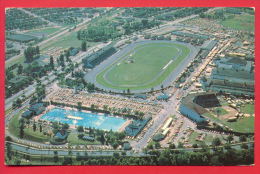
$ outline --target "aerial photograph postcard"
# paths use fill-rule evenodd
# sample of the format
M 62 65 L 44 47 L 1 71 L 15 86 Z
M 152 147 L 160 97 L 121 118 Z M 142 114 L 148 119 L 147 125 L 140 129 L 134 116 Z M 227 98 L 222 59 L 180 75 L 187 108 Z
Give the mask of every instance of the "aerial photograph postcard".
M 45 165 L 82 165 L 189 166 L 254 166 L 255 80 L 255 8 L 251 7 L 117 7 L 63 8 L 5 8 L 5 92 L 5 165 L 12 166 Z

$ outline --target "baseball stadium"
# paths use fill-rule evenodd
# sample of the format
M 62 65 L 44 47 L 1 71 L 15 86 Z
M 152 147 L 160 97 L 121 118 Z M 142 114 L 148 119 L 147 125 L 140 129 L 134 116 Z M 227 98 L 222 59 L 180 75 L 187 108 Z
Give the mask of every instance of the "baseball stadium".
M 126 46 L 108 58 L 100 64 L 92 69 L 85 77 L 86 80 L 95 84 L 99 88 L 116 92 L 131 91 L 131 93 L 142 92 L 147 92 L 152 89 L 156 90 L 162 87 L 170 86 L 173 81 L 181 74 L 184 68 L 188 65 L 198 52 L 197 48 L 189 44 L 175 41 L 138 41 L 140 42 L 135 42 Z

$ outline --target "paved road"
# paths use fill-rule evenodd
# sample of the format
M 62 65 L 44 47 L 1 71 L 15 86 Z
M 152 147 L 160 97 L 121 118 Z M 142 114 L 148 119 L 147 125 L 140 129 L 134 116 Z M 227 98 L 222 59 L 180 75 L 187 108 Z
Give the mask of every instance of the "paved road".
M 52 148 L 46 149 L 42 149 L 34 148 L 11 142 L 10 142 L 12 150 L 15 150 L 33 155 L 54 155 L 54 151 L 57 151 L 58 155 L 61 156 L 65 155 L 69 155 L 69 150 L 67 149 L 50 149 Z M 87 153 L 87 155 L 92 157 L 99 156 L 113 156 L 114 152 L 124 152 L 120 150 L 89 150 L 87 151 L 83 149 L 80 150 L 76 149 L 70 149 L 71 153 L 72 156 L 76 156 L 78 154 L 81 156 L 85 156 L 85 153 Z M 153 156 L 149 154 L 141 151 L 137 152 L 131 151 L 123 151 L 126 152 L 126 156 L 140 157 L 151 156 Z M 231 147 L 237 149 L 241 149 L 241 144 L 247 144 L 249 148 L 252 148 L 254 143 L 255 142 L 243 142 L 245 143 L 241 143 L 231 144 Z M 178 149 L 174 149 L 172 150 L 179 151 L 184 151 L 191 152 L 195 150 L 202 150 L 202 148 L 180 148 Z M 209 150 L 213 151 L 213 147 L 209 147 L 208 146 Z M 163 149 L 157 149 L 160 150 L 165 150 Z M 223 146 L 218 146 L 221 147 L 225 147 Z
M 12 150 L 16 150 L 21 152 L 28 153 L 32 155 L 54 155 L 54 151 L 57 151 L 59 156 L 68 155 L 69 155 L 69 149 L 53 149 L 49 148 L 45 149 L 40 149 L 27 146 L 11 142 L 11 146 Z M 81 150 L 71 149 L 71 155 L 76 156 L 79 152 L 79 155 L 84 156 L 86 152 L 88 155 L 89 156 L 113 156 L 114 152 L 122 152 L 124 151 L 115 150 L 89 150 L 87 151 L 83 149 Z M 145 156 L 151 156 L 151 155 L 143 153 L 144 152 L 135 153 L 132 151 L 125 151 L 126 152 L 126 156 L 132 156 L 136 157 Z

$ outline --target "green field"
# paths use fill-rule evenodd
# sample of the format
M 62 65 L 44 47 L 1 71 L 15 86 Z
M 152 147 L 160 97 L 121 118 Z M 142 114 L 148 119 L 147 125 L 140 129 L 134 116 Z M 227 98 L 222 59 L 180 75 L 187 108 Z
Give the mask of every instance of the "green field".
M 174 43 L 150 43 L 142 45 L 137 46 L 125 55 L 121 57 L 114 63 L 99 74 L 98 73 L 96 81 L 104 86 L 111 88 L 124 90 L 128 89 L 133 90 L 140 89 L 151 88 L 163 82 L 167 77 L 182 61 L 182 60 L 188 56 L 190 52 L 189 48 L 183 45 L 178 44 Z M 173 59 L 172 63 L 168 63 L 172 60 Z
M 227 120 L 223 120 L 213 116 L 210 112 L 203 114 L 203 116 L 210 118 L 212 121 L 223 124 L 223 125 L 227 126 L 237 132 L 249 133 L 253 133 L 254 131 L 254 117 L 248 117 L 240 118 L 236 121 L 232 122 L 228 122 Z
M 224 26 L 224 27 L 236 30 L 250 31 L 253 32 L 255 28 L 255 19 L 254 15 L 244 14 L 240 15 L 233 15 L 226 19 L 219 22 Z
M 49 141 L 50 137 L 49 137 L 45 135 L 37 129 L 35 132 L 31 129 L 33 128 L 24 128 L 24 137 L 23 139 L 29 140 L 37 142 L 45 142 Z M 13 135 L 17 137 L 19 137 L 19 117 L 22 113 L 24 111 L 21 111 L 13 117 L 10 121 L 8 128 L 9 132 Z
M 59 27 L 45 27 L 47 28 L 37 29 L 31 30 L 25 33 L 28 34 L 43 33 L 48 34 L 46 35 L 50 35 L 62 29 Z
M 254 104 L 247 104 L 241 107 L 241 112 L 247 114 L 254 114 Z
M 86 141 L 78 138 L 78 134 L 76 133 L 70 133 L 67 139 L 68 143 L 71 145 L 97 145 L 101 144 L 100 142 L 96 141 L 96 140 L 92 142 L 90 141 Z
M 216 115 L 224 115 L 229 113 L 224 109 L 220 107 L 219 107 L 215 109 L 214 112 Z

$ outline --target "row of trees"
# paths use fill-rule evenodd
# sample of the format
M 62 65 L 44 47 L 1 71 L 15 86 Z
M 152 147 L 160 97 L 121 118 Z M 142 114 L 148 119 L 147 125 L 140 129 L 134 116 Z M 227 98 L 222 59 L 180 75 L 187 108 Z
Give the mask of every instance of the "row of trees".
M 39 56 L 40 55 L 40 51 L 39 46 L 33 47 L 30 46 L 24 50 L 24 54 L 26 61 L 27 63 L 28 61 L 28 63 L 33 61 L 35 57 L 35 56 Z
M 6 12 L 6 29 L 8 30 L 12 30 L 16 29 L 25 30 L 31 29 L 42 26 L 47 24 L 48 23 L 44 21 L 37 17 L 35 17 L 24 12 L 18 9 L 14 8 L 8 8 Z
M 88 132 L 87 134 L 85 130 L 82 125 L 77 127 L 78 134 L 78 138 L 81 139 L 85 136 L 83 135 L 87 135 L 94 138 L 95 140 L 100 142 L 103 145 L 111 145 L 115 150 L 119 145 L 123 145 L 124 142 L 123 141 L 125 137 L 125 133 L 123 132 L 114 132 L 111 130 L 108 132 L 106 132 L 102 130 L 92 128 L 88 128 Z
M 77 38 L 80 40 L 84 40 L 92 42 L 95 42 L 106 41 L 110 39 L 113 39 L 121 35 L 117 30 L 116 27 L 112 26 L 109 21 L 109 23 L 99 23 L 94 25 L 90 25 L 87 29 L 78 31 L 77 34 Z
M 153 20 L 143 19 L 141 20 L 135 20 L 131 22 L 126 22 L 123 26 L 124 31 L 125 29 L 124 34 L 126 34 L 127 35 L 132 33 L 136 31 L 140 31 L 144 29 L 148 29 L 152 28 L 156 26 L 157 26 L 158 28 L 161 23 L 161 22 L 157 20 Z

